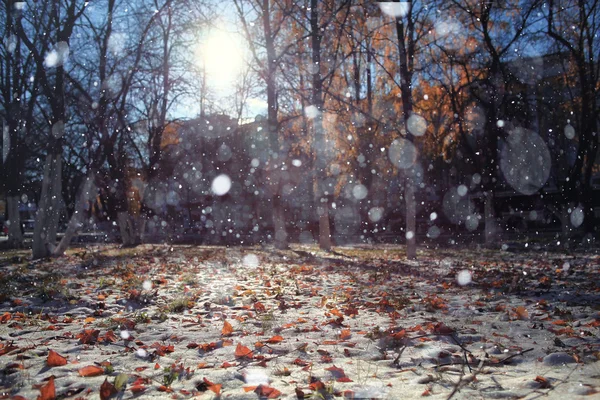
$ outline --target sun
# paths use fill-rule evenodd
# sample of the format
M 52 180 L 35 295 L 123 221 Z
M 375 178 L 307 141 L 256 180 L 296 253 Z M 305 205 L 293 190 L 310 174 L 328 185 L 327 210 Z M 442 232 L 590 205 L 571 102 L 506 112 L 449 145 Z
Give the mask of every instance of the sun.
M 231 85 L 242 70 L 244 62 L 244 51 L 241 41 L 232 34 L 219 30 L 215 30 L 210 33 L 204 42 L 198 47 L 198 60 L 200 67 L 204 68 L 206 72 L 208 81 L 211 86 L 221 87 Z

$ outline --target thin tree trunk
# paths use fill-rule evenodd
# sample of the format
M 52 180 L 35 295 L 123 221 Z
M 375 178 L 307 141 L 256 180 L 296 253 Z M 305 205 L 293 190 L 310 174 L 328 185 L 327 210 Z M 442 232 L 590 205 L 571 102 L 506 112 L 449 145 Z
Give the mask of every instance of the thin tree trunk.
M 90 171 L 84 183 L 81 184 L 75 200 L 75 209 L 70 219 L 63 237 L 58 245 L 53 252 L 53 256 L 62 256 L 69 246 L 73 237 L 76 235 L 84 220 L 84 215 L 86 207 L 90 199 L 93 199 L 96 191 L 94 181 L 95 175 L 95 171 Z
M 485 240 L 486 246 L 492 247 L 498 244 L 497 243 L 498 235 L 499 231 L 496 218 L 496 214 L 494 208 L 494 194 L 493 190 L 487 190 L 484 194 L 484 220 Z
M 49 154 L 46 158 L 42 188 L 35 222 L 32 251 L 33 258 L 37 259 L 50 256 L 54 250 L 58 225 L 59 215 L 59 208 L 61 196 L 61 174 L 62 160 L 60 155 L 53 154 Z
M 314 70 L 313 75 L 312 100 L 313 106 L 317 108 L 319 114 L 312 120 L 314 133 L 313 144 L 313 150 L 315 153 L 315 175 L 316 183 L 315 197 L 316 209 L 319 219 L 319 244 L 321 249 L 328 251 L 331 249 L 331 234 L 329 216 L 329 207 L 325 185 L 327 161 L 328 156 L 327 151 L 327 140 L 323 125 L 323 101 L 321 69 L 321 34 L 318 15 L 319 3 L 317 0 L 311 0 L 310 25 L 311 37 L 312 62 Z
M 413 260 L 417 258 L 416 249 L 416 209 L 415 186 L 413 174 L 410 173 L 406 183 L 405 190 L 406 214 L 406 232 L 407 254 L 407 259 Z
M 11 248 L 22 248 L 24 239 L 23 234 L 21 227 L 20 215 L 19 210 L 19 195 L 8 195 L 7 198 L 8 229 L 8 246 Z
M 413 102 L 411 85 L 412 79 L 412 72 L 409 67 L 413 55 L 414 43 L 410 42 L 414 40 L 413 35 L 412 14 L 412 5 L 409 1 L 409 9 L 407 13 L 408 23 L 408 45 L 405 41 L 405 34 L 404 23 L 401 17 L 396 17 L 396 30 L 398 43 L 399 57 L 399 66 L 401 78 L 400 87 L 402 98 L 403 114 L 404 126 L 406 134 L 406 138 L 412 142 L 413 136 L 408 128 L 408 119 L 412 112 L 412 102 Z M 406 218 L 407 250 L 407 259 L 416 259 L 416 206 L 414 173 L 411 170 L 407 175 L 405 190 Z

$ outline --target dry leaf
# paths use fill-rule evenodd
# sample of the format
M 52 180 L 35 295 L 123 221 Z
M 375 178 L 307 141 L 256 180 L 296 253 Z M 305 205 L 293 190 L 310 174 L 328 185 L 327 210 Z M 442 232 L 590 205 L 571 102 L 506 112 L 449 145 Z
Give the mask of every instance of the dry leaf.
M 276 335 L 267 340 L 267 343 L 272 344 L 274 344 L 282 342 L 284 339 L 282 336 L 278 335 Z
M 94 365 L 90 365 L 82 368 L 78 370 L 79 375 L 83 377 L 89 377 L 98 376 L 104 374 L 104 369 L 100 367 Z
M 51 376 L 46 384 L 42 386 L 39 388 L 40 392 L 40 396 L 37 397 L 37 400 L 55 400 L 56 398 L 54 379 L 54 378 L 55 377 Z
M 265 397 L 269 399 L 273 399 L 279 397 L 282 393 L 276 389 L 265 385 L 260 384 L 262 385 L 257 386 L 255 390 L 253 391 L 260 397 Z
M 224 336 L 228 336 L 232 334 L 233 332 L 233 328 L 231 324 L 227 321 L 225 319 L 221 334 Z
M 106 400 L 118 393 L 117 389 L 116 388 L 112 383 L 108 382 L 107 378 L 105 378 L 105 380 L 101 386 L 100 389 L 100 396 L 101 400 Z
M 62 366 L 67 364 L 67 359 L 53 350 L 49 350 L 48 356 L 46 362 L 47 366 L 49 367 L 53 367 Z
M 240 343 L 238 343 L 235 352 L 235 357 L 238 358 L 248 358 L 252 359 L 253 355 L 252 350 L 245 346 L 244 346 Z
M 514 310 L 518 318 L 519 319 L 524 320 L 529 318 L 529 315 L 527 309 L 523 306 L 519 306 L 514 309 Z

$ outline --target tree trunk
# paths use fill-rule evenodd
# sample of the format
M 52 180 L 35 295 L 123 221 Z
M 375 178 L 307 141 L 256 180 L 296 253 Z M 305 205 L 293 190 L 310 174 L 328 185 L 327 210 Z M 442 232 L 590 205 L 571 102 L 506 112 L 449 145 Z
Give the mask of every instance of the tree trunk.
M 311 38 L 312 66 L 314 70 L 312 77 L 312 105 L 318 109 L 318 115 L 312 119 L 314 136 L 313 139 L 313 150 L 315 154 L 315 172 L 316 186 L 315 195 L 316 209 L 319 219 L 319 244 L 321 249 L 327 251 L 331 249 L 331 240 L 327 193 L 325 186 L 326 172 L 328 153 L 328 144 L 323 125 L 323 101 L 321 67 L 321 32 L 319 24 L 319 17 L 318 13 L 319 5 L 319 1 L 315 0 L 311 0 L 310 20 Z
M 416 251 L 416 209 L 415 186 L 414 177 L 412 173 L 411 173 L 407 180 L 405 188 L 406 216 L 406 232 L 407 254 L 407 259 L 413 260 L 417 258 Z
M 407 139 L 413 143 L 413 136 L 408 127 L 408 119 L 412 113 L 413 109 L 412 84 L 412 71 L 409 65 L 412 61 L 414 54 L 414 25 L 412 21 L 412 3 L 408 2 L 409 9 L 407 13 L 408 23 L 408 36 L 405 40 L 405 30 L 404 23 L 401 16 L 396 17 L 396 31 L 398 43 L 399 58 L 400 82 L 400 88 L 402 97 L 403 115 L 403 123 Z M 413 173 L 409 173 L 406 181 L 405 190 L 406 218 L 407 250 L 407 259 L 416 259 L 416 213 L 415 182 Z
M 7 198 L 8 231 L 8 244 L 9 248 L 19 248 L 23 247 L 23 239 L 24 241 L 23 232 L 21 226 L 20 216 L 19 209 L 19 195 L 8 195 Z
M 70 219 L 63 237 L 58 245 L 53 252 L 53 256 L 62 256 L 69 246 L 72 239 L 78 231 L 84 221 L 84 213 L 89 200 L 93 199 L 96 191 L 94 181 L 95 175 L 95 171 L 90 171 L 84 183 L 82 183 L 77 194 L 75 202 L 75 209 Z
M 60 213 L 61 186 L 62 184 L 61 177 L 62 159 L 60 154 L 49 154 L 46 158 L 42 188 L 35 222 L 32 251 L 33 258 L 37 259 L 50 256 L 54 251 Z
M 491 190 L 487 190 L 484 194 L 484 201 L 485 241 L 486 246 L 493 247 L 497 245 L 498 233 L 499 229 L 497 224 L 496 215 L 494 208 L 494 192 Z

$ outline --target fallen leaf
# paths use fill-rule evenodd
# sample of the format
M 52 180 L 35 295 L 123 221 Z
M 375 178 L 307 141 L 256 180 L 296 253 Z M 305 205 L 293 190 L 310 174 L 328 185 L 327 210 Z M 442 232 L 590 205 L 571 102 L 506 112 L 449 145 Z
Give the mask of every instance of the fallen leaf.
M 552 386 L 548 380 L 544 377 L 540 376 L 536 376 L 536 377 L 534 380 L 534 381 L 539 383 L 541 388 L 549 388 Z
M 5 323 L 12 319 L 12 314 L 10 312 L 6 312 L 1 316 L 0 317 L 0 323 Z
M 341 340 L 345 340 L 349 339 L 352 335 L 350 330 L 348 329 L 343 329 L 340 334 L 340 338 Z
M 104 369 L 98 366 L 92 365 L 81 368 L 81 369 L 78 370 L 79 375 L 83 377 L 89 377 L 98 376 L 104 374 Z
M 40 396 L 37 397 L 37 400 L 55 400 L 56 398 L 54 379 L 54 378 L 55 377 L 51 376 L 47 383 L 39 388 L 40 392 Z
M 284 339 L 282 336 L 278 335 L 276 335 L 267 340 L 267 343 L 272 344 L 274 344 L 282 342 Z
M 227 321 L 225 319 L 221 334 L 224 336 L 228 336 L 232 334 L 233 332 L 233 328 L 231 324 Z
M 264 385 L 260 384 L 262 385 L 258 385 L 254 391 L 259 397 L 265 397 L 269 399 L 273 399 L 279 397 L 282 393 L 278 390 L 274 388 Z
M 238 358 L 248 358 L 252 359 L 253 355 L 252 351 L 248 347 L 244 346 L 240 343 L 238 343 L 235 352 L 235 357 Z
M 100 389 L 100 396 L 101 400 L 106 400 L 118 393 L 118 392 L 115 386 L 109 382 L 108 381 L 106 377 L 105 380 L 101 386 Z
M 524 320 L 529 318 L 529 315 L 527 309 L 523 306 L 519 306 L 514 309 L 514 310 L 519 320 Z
M 218 396 L 220 395 L 222 384 L 216 384 L 210 381 L 206 378 L 204 376 L 203 381 L 206 385 L 207 389 L 212 391 L 213 392 Z
M 49 352 L 47 358 L 46 363 L 48 367 L 53 367 L 62 366 L 67 364 L 67 359 L 58 353 L 53 350 L 49 350 Z
M 75 336 L 78 340 L 79 339 L 81 344 L 94 344 L 97 342 L 100 331 L 98 330 L 91 329 L 87 329 Z

